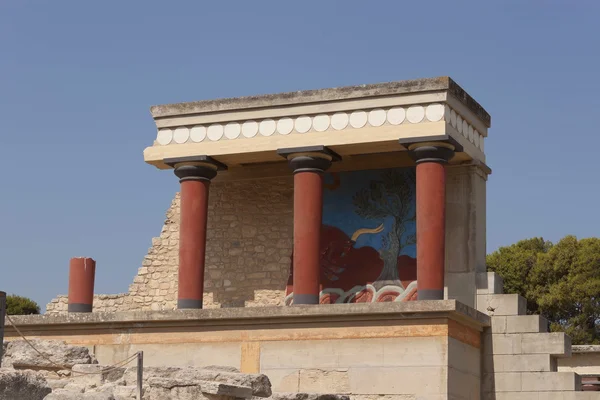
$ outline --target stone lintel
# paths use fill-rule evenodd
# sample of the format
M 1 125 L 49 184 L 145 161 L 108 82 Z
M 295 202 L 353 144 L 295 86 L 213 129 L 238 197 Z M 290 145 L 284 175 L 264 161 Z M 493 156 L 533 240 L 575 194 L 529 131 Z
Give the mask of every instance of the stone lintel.
M 434 301 L 418 301 L 394 303 L 313 305 L 309 306 L 205 309 L 197 310 L 146 311 L 107 313 L 39 315 L 14 316 L 13 321 L 25 332 L 33 334 L 55 330 L 76 329 L 111 329 L 144 325 L 153 326 L 234 326 L 241 325 L 295 323 L 324 323 L 362 321 L 381 321 L 434 320 L 447 319 L 456 321 L 480 331 L 485 327 L 490 326 L 490 317 L 455 300 L 436 300 Z M 17 335 L 12 326 L 6 326 L 6 333 L 9 338 Z
M 421 141 L 445 135 L 453 137 L 461 150 L 457 151 L 460 159 L 485 161 L 484 144 L 490 120 L 486 111 L 448 77 L 436 78 L 258 96 L 212 100 L 152 107 L 157 130 L 156 137 L 152 144 L 144 150 L 144 161 L 160 169 L 171 168 L 164 160 L 202 155 L 214 157 L 231 168 L 252 165 L 260 166 L 277 162 L 280 157 L 277 153 L 277 149 L 312 147 L 320 145 L 327 147 L 351 163 L 356 156 L 402 152 L 406 150 L 397 140 Z
M 151 113 L 154 119 L 194 114 L 210 113 L 246 109 L 250 109 L 332 101 L 346 100 L 369 97 L 377 97 L 402 94 L 409 94 L 436 91 L 447 91 L 477 116 L 487 127 L 491 127 L 491 118 L 487 111 L 453 80 L 449 77 L 427 78 L 332 88 L 250 96 L 161 105 L 151 106 Z

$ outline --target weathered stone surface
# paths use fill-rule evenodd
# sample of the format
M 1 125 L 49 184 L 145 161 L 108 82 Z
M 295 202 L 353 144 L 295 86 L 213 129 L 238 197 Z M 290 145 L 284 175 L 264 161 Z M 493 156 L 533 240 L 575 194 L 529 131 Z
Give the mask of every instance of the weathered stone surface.
M 17 371 L 13 369 L 4 368 L 0 368 L 0 400 L 41 400 L 53 390 L 47 384 L 46 380 L 39 374 L 29 371 Z
M 330 394 L 306 393 L 274 393 L 269 399 L 276 400 L 350 400 L 350 397 L 346 395 Z
M 267 376 L 262 374 L 248 374 L 224 371 L 217 369 L 209 369 L 193 367 L 148 367 L 144 369 L 144 381 L 149 382 L 155 378 L 185 382 L 194 382 L 199 385 L 202 382 L 215 382 L 235 386 L 251 388 L 252 392 L 251 395 L 259 397 L 269 397 L 272 393 L 271 384 Z M 137 367 L 127 368 L 123 377 L 125 385 L 135 385 L 137 377 Z M 156 382 L 162 382 L 166 385 L 163 381 L 153 381 L 158 385 Z
M 113 391 L 113 395 L 115 398 L 115 400 L 125 400 L 136 399 L 137 387 L 135 386 L 116 386 Z
M 203 394 L 208 394 L 225 396 L 239 398 L 252 398 L 252 388 L 244 386 L 226 384 L 218 382 L 200 381 L 201 390 Z
M 43 357 L 24 341 L 20 340 L 9 342 L 6 352 L 6 362 L 16 368 L 36 367 L 37 368 L 56 368 L 56 364 L 68 369 L 77 364 L 93 364 L 97 363 L 93 355 L 90 354 L 89 349 L 85 347 L 68 345 L 65 341 L 47 340 L 31 339 L 29 342 L 47 358 Z M 48 357 L 52 362 L 48 361 Z
M 144 398 L 147 400 L 194 400 L 201 399 L 205 396 L 203 396 L 199 382 L 190 380 L 171 378 L 164 378 L 152 377 L 147 380 L 147 387 L 144 392 Z
M 91 386 L 100 386 L 108 382 L 114 382 L 122 378 L 125 372 L 125 368 L 108 368 L 106 366 L 95 364 L 79 364 L 72 367 L 72 378 L 74 382 L 90 387 Z
M 45 397 L 44 400 L 116 400 L 112 394 L 103 392 L 99 393 L 79 393 L 70 391 L 63 389 L 59 389 Z

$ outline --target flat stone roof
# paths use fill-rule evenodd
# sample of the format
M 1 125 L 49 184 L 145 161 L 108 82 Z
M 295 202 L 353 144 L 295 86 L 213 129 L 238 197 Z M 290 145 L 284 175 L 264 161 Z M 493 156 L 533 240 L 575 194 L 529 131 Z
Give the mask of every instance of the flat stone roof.
M 488 112 L 451 78 L 445 77 L 428 78 L 351 86 L 313 90 L 308 90 L 283 93 L 220 99 L 151 106 L 151 113 L 154 119 L 178 116 L 237 110 L 284 106 L 294 104 L 303 104 L 353 99 L 444 90 L 448 91 L 475 114 L 489 129 L 491 125 L 491 118 Z
M 455 300 L 392 302 L 368 304 L 341 304 L 310 306 L 231 308 L 192 310 L 149 311 L 110 313 L 81 313 L 14 316 L 10 317 L 18 327 L 42 329 L 53 325 L 106 324 L 110 325 L 129 324 L 141 324 L 155 322 L 183 323 L 196 321 L 208 324 L 249 323 L 254 319 L 258 324 L 269 320 L 304 319 L 321 319 L 334 321 L 358 319 L 367 320 L 412 318 L 413 319 L 450 318 L 483 327 L 490 325 L 490 317 Z M 7 333 L 14 330 L 8 322 L 6 327 Z

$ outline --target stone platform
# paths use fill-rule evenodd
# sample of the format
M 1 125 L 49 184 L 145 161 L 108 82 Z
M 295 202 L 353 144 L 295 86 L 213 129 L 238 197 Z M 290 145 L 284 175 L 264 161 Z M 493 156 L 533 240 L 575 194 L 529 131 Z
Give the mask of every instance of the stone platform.
M 26 336 L 47 339 L 60 339 L 72 344 L 88 346 L 103 365 L 115 363 L 140 350 L 144 350 L 145 366 L 181 365 L 199 366 L 222 365 L 236 367 L 247 373 L 262 373 L 268 375 L 276 392 L 306 392 L 351 394 L 358 397 L 377 395 L 411 396 L 416 399 L 477 399 L 480 392 L 482 331 L 491 324 L 488 316 L 454 300 L 395 303 L 354 304 L 259 308 L 241 308 L 155 312 L 105 313 L 30 316 L 15 317 L 14 321 Z M 9 325 L 6 340 L 18 339 L 16 332 Z

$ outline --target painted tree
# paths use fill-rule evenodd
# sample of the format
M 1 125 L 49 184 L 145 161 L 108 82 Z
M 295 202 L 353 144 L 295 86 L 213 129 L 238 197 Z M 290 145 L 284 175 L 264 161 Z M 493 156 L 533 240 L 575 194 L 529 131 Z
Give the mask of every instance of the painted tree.
M 392 217 L 392 226 L 384 240 L 380 255 L 384 263 L 382 271 L 376 282 L 378 289 L 385 285 L 393 285 L 402 286 L 399 277 L 397 265 L 399 256 L 405 247 L 416 243 L 416 234 L 406 234 L 410 223 L 416 222 L 416 217 L 414 203 L 415 173 L 414 169 L 404 170 L 391 169 L 383 172 L 380 179 L 371 181 L 369 188 L 365 188 L 357 192 L 353 198 L 356 213 L 363 218 L 382 222 L 387 218 Z
M 600 238 L 590 238 L 578 240 L 573 236 L 566 236 L 555 245 L 540 238 L 529 239 L 499 249 L 487 257 L 488 269 L 497 273 L 504 278 L 506 293 L 518 293 L 527 298 L 528 314 L 542 314 L 549 320 L 551 331 L 565 331 L 572 339 L 574 344 L 600 344 Z

